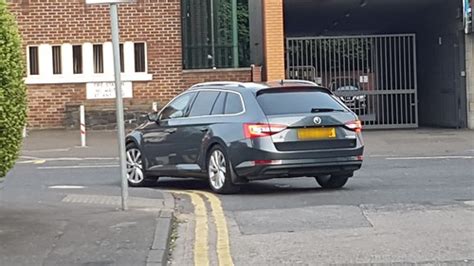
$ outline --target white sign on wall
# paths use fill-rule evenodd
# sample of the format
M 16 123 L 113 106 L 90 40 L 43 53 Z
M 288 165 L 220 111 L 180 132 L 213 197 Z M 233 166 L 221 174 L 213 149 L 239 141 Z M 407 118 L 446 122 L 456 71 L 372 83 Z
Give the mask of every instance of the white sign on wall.
M 366 75 L 362 75 L 364 76 L 360 76 L 360 83 L 368 83 L 369 81 L 369 77 Z
M 86 95 L 87 99 L 113 99 L 116 97 L 115 88 L 115 82 L 95 82 L 91 83 L 86 83 Z M 122 94 L 123 98 L 133 98 L 133 93 L 132 82 L 122 82 Z

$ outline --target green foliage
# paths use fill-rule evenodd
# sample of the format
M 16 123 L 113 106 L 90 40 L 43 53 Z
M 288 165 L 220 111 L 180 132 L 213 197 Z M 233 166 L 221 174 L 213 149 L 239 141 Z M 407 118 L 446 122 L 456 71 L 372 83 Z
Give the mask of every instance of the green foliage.
M 250 55 L 250 40 L 248 0 L 237 0 L 237 22 L 239 54 L 239 66 L 248 66 Z M 232 0 L 218 0 L 214 2 L 216 6 L 215 9 L 217 11 L 215 15 L 216 19 L 216 27 L 217 29 L 216 42 L 218 46 L 225 46 L 232 48 L 233 35 L 232 32 Z
M 26 121 L 26 88 L 24 82 L 24 63 L 19 32 L 14 17 L 7 8 L 7 4 L 5 0 L 0 0 L 0 178 L 4 176 L 13 166 L 18 156 L 22 140 L 22 131 Z

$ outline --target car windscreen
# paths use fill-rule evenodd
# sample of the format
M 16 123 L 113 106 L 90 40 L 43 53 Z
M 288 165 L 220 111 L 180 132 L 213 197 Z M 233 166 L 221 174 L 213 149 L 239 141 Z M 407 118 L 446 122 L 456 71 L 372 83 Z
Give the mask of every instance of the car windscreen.
M 270 92 L 258 94 L 257 101 L 266 115 L 296 114 L 297 113 L 310 113 L 317 109 L 321 109 L 339 111 L 348 111 L 345 107 L 335 99 L 335 97 L 328 93 L 316 90 L 274 90 Z

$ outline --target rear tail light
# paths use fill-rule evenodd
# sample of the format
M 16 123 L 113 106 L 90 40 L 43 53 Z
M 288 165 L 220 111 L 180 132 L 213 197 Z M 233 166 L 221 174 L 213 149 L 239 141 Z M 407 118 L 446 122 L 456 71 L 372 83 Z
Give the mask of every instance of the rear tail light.
M 245 138 L 250 138 L 248 139 L 255 138 L 269 136 L 273 135 L 282 131 L 286 129 L 288 127 L 285 125 L 271 124 L 263 123 L 259 123 L 253 124 L 247 123 L 245 124 L 244 125 L 244 132 Z
M 282 160 L 257 160 L 253 161 L 253 163 L 255 166 L 264 165 L 277 165 L 282 164 Z
M 359 133 L 360 132 L 362 131 L 362 125 L 360 120 L 354 120 L 356 121 L 352 121 L 345 124 L 346 127 Z

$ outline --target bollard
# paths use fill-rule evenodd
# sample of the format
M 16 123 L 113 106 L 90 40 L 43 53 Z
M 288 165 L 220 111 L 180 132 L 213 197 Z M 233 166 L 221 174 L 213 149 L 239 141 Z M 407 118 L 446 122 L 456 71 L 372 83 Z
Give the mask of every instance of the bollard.
M 85 112 L 84 105 L 81 105 L 80 108 L 80 125 L 81 143 L 81 147 L 86 147 L 86 135 L 85 118 Z
M 159 111 L 158 110 L 158 103 L 157 102 L 153 102 L 152 105 L 152 110 L 155 112 Z

